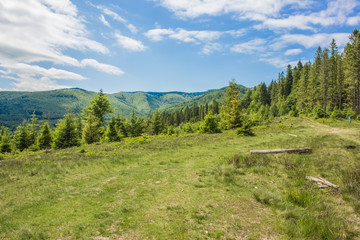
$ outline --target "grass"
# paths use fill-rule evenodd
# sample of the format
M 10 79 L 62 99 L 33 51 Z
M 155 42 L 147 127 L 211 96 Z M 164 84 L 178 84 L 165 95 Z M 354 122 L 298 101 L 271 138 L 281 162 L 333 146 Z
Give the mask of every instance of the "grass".
M 234 131 L 210 135 L 189 135 L 174 137 L 157 137 L 143 136 L 116 143 L 84 146 L 76 148 L 3 156 L 0 165 L 0 239 L 358 239 L 360 226 L 359 183 L 359 149 L 345 149 L 345 145 L 359 145 L 350 139 L 339 134 L 322 131 L 319 125 L 316 132 L 305 119 L 289 119 L 278 125 L 274 124 L 256 129 L 254 137 L 238 137 Z M 313 154 L 301 154 L 250 155 L 248 151 L 258 149 L 287 148 L 291 147 L 313 147 Z M 340 191 L 321 190 L 305 180 L 305 176 L 320 176 L 340 186 Z M 356 129 L 352 129 L 351 136 L 360 132 Z M 340 124 L 335 127 L 346 128 Z

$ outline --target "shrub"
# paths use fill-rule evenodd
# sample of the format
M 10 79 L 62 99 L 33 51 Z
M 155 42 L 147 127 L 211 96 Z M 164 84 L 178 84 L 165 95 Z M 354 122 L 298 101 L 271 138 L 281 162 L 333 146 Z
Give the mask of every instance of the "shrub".
M 215 116 L 211 113 L 210 113 L 205 116 L 205 119 L 200 129 L 201 132 L 204 133 L 219 133 L 222 131 L 219 128 L 218 123 Z
M 244 121 L 242 126 L 241 127 L 237 129 L 237 132 L 236 130 L 237 135 L 244 136 L 254 136 L 255 134 L 253 128 L 253 123 L 249 121 Z

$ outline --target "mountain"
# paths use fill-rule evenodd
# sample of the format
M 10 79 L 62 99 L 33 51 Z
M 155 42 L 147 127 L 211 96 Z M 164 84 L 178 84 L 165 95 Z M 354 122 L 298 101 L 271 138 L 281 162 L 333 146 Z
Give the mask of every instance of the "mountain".
M 182 110 L 186 108 L 187 105 L 190 109 L 195 104 L 199 106 L 201 105 L 205 105 L 206 103 L 211 104 L 213 100 L 215 100 L 219 103 L 221 103 L 224 99 L 227 87 L 222 88 L 214 90 L 210 90 L 205 93 L 185 102 L 178 103 L 164 109 L 163 110 L 167 112 L 173 112 L 177 110 Z M 245 93 L 245 92 L 249 89 L 241 85 L 238 85 L 239 97 L 241 98 Z
M 25 119 L 28 119 L 34 113 L 39 120 L 48 120 L 52 126 L 70 110 L 74 113 L 80 113 L 84 107 L 86 107 L 90 101 L 97 93 L 77 88 L 71 89 L 64 89 L 49 91 L 31 92 L 0 91 L 0 126 L 6 126 L 13 130 Z M 106 94 L 111 103 L 112 108 L 114 108 L 114 112 L 119 114 L 125 117 L 129 117 L 133 108 L 138 114 L 145 115 L 158 108 L 163 109 L 175 104 L 185 102 L 202 95 L 207 92 L 186 93 L 184 92 L 121 92 L 112 94 Z

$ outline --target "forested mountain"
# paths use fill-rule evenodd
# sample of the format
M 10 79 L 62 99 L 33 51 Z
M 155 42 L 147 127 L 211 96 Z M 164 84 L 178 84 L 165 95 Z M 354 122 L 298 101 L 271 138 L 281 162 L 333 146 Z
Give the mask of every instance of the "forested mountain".
M 97 93 L 88 91 L 81 89 L 76 88 L 72 89 L 63 89 L 50 91 L 34 92 L 24 92 L 0 91 L 0 125 L 14 129 L 25 119 L 29 119 L 31 115 L 35 112 L 36 117 L 40 120 L 48 120 L 51 125 L 55 124 L 59 119 L 63 118 L 66 113 L 70 110 L 74 113 L 80 113 L 89 102 Z M 150 113 L 157 108 L 165 108 L 172 105 L 187 101 L 206 93 L 204 92 L 191 93 L 177 92 L 168 92 L 164 93 L 150 92 L 121 92 L 113 94 L 106 94 L 111 103 L 112 108 L 114 108 L 114 112 L 129 118 L 133 108 L 137 114 L 145 115 Z

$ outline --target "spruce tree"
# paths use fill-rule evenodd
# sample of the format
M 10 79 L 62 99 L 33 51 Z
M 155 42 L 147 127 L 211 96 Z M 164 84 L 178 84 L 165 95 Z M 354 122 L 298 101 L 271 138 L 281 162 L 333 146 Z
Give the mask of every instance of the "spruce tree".
M 60 120 L 60 121 L 56 128 L 54 136 L 54 141 L 53 146 L 55 149 L 59 149 L 76 146 L 79 146 L 80 144 L 77 133 L 76 128 L 74 117 L 73 113 L 69 113 L 65 115 L 64 119 Z
M 15 131 L 14 136 L 14 142 L 15 146 L 18 150 L 22 151 L 27 148 L 31 145 L 29 138 L 29 135 L 28 124 L 25 119 L 24 121 L 23 119 L 23 123 L 18 126 Z
M 85 120 L 85 124 L 83 129 L 82 136 L 83 141 L 87 144 L 91 144 L 97 142 L 99 142 L 103 134 L 103 129 L 101 121 L 93 113 L 91 109 L 89 111 L 88 109 L 87 115 Z
M 101 89 L 100 91 L 96 96 L 91 99 L 91 101 L 85 110 L 86 116 L 89 111 L 90 111 L 101 124 L 103 127 L 105 124 L 105 115 L 112 112 L 111 105 L 110 101 L 108 99 L 105 95 Z
M 156 109 L 153 114 L 151 120 L 150 124 L 150 128 L 151 134 L 156 135 L 158 135 L 163 129 L 163 127 L 164 125 L 160 115 L 160 113 L 158 109 Z
M 11 152 L 12 148 L 11 147 L 11 141 L 10 134 L 8 130 L 8 129 L 3 128 L 5 129 L 2 129 L 0 145 L 0 152 L 3 153 Z
M 51 148 L 52 140 L 52 136 L 49 124 L 46 122 L 45 122 L 42 127 L 40 131 L 40 134 L 38 138 L 38 145 L 40 149 L 46 149 Z
M 145 128 L 143 119 L 139 117 L 135 116 L 135 111 L 133 108 L 131 115 L 130 122 L 129 120 L 128 126 L 129 132 L 131 137 L 135 137 L 139 136 L 143 133 Z
M 229 82 L 229 86 L 226 90 L 225 100 L 222 107 L 221 112 L 221 124 L 224 129 L 232 129 L 240 127 L 242 124 L 242 119 L 241 115 L 240 106 L 239 92 L 237 88 L 237 83 L 236 85 L 234 78 L 233 80 Z
M 114 142 L 122 140 L 121 139 L 119 132 L 117 129 L 118 119 L 113 116 L 109 122 L 108 123 L 107 129 L 105 133 L 106 140 L 110 142 Z

